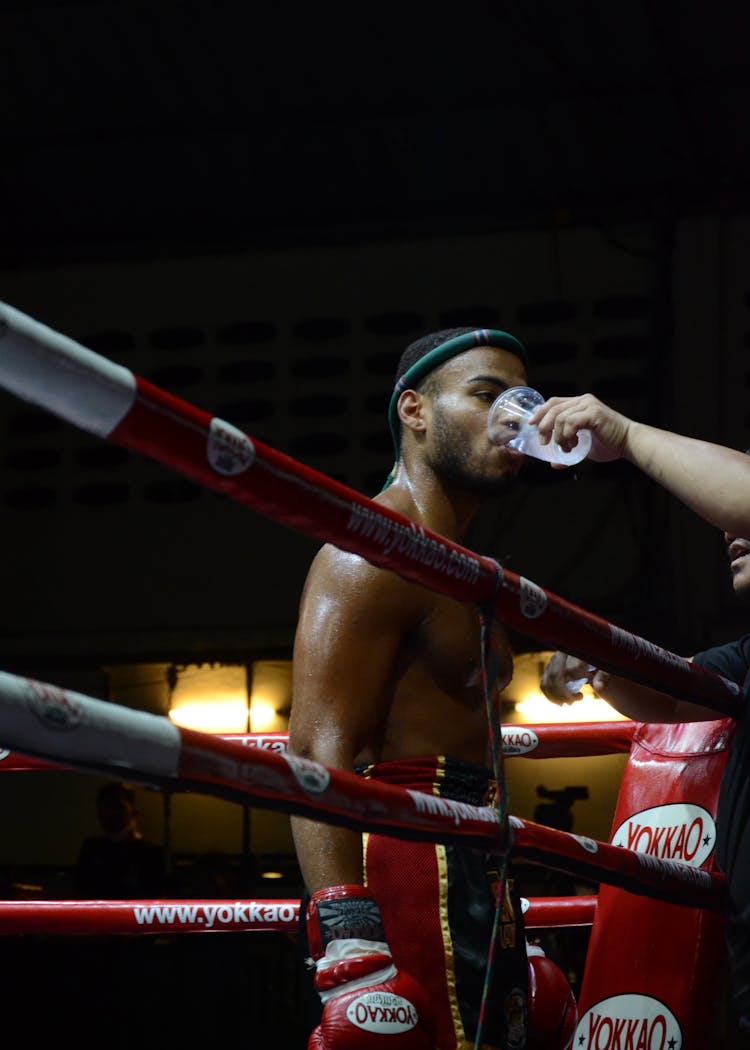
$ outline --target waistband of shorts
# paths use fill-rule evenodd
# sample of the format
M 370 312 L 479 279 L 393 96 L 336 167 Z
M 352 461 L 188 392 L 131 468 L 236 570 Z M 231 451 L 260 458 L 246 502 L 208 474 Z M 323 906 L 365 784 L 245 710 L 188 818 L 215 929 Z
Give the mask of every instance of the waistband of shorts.
M 377 763 L 356 768 L 356 772 L 365 777 L 474 805 L 492 805 L 495 797 L 495 781 L 492 772 L 487 767 L 446 756 L 425 756 Z

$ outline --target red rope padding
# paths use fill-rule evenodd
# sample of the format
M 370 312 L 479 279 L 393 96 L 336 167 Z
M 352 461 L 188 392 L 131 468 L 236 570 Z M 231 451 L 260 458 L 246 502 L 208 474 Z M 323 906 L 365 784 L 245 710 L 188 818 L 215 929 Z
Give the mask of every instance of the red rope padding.
M 0 740 L 20 752 L 94 773 L 128 779 L 173 791 L 195 790 L 245 804 L 302 815 L 364 831 L 372 830 L 395 836 L 432 841 L 444 841 L 492 850 L 498 846 L 498 811 L 491 807 L 472 806 L 383 783 L 374 783 L 351 772 L 328 768 L 320 763 L 175 726 L 167 718 L 113 704 L 34 680 L 0 671 Z
M 498 847 L 498 812 L 494 808 L 470 805 L 364 778 L 352 773 L 242 745 L 235 740 L 228 740 L 181 728 L 176 790 L 196 790 L 263 808 L 305 816 L 363 831 L 375 831 L 401 838 L 449 843 L 495 851 Z
M 536 759 L 553 758 L 572 758 L 604 755 L 629 752 L 637 723 L 629 720 L 585 723 L 541 723 L 524 725 L 507 724 L 502 727 L 504 756 Z
M 519 757 L 537 759 L 560 757 L 577 757 L 596 756 L 629 752 L 636 723 L 631 721 L 614 721 L 591 723 L 546 723 L 503 726 L 504 753 L 507 758 Z M 0 772 L 44 770 L 60 770 L 68 768 L 63 764 L 13 751 L 0 751 Z M 248 734 L 220 734 L 222 739 L 234 740 L 248 747 L 267 749 L 275 753 L 285 753 L 287 749 L 288 733 L 252 733 Z
M 212 900 L 48 901 L 44 900 L 0 901 L 0 934 L 58 934 L 79 935 L 94 934 L 167 935 L 202 932 L 273 931 L 296 931 L 300 903 L 298 899 L 283 900 Z
M 531 863 L 642 894 L 648 885 L 647 896 L 667 902 L 723 911 L 726 903 L 726 880 L 722 873 L 703 870 L 679 861 L 664 859 L 530 822 L 511 817 L 514 861 Z
M 703 703 L 733 717 L 738 710 L 736 685 L 573 604 L 464 547 L 453 542 L 252 438 L 253 455 L 243 472 L 229 476 L 215 472 L 206 455 L 213 416 L 136 376 L 137 388 L 134 405 L 109 436 L 112 441 L 145 454 L 287 526 L 360 555 L 375 564 L 463 602 L 483 605 L 494 599 L 496 613 L 504 623 L 548 646 L 576 655 L 600 667 L 689 700 Z
M 578 896 L 528 898 L 528 907 L 523 916 L 524 925 L 527 930 L 534 929 L 569 928 L 579 926 L 592 926 L 597 902 L 597 895 L 581 895 Z
M 48 900 L 0 901 L 0 935 L 20 934 L 107 935 L 173 935 L 187 933 L 296 931 L 300 904 L 299 899 L 213 900 L 194 900 L 107 901 L 95 900 L 69 901 Z M 592 925 L 596 903 L 596 896 L 529 898 L 523 921 L 527 929 L 561 928 Z

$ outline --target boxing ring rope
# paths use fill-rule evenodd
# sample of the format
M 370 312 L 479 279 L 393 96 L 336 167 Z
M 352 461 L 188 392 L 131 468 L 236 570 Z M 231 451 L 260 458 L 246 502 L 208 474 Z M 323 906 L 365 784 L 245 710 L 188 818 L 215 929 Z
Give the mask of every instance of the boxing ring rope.
M 299 900 L 202 901 L 34 901 L 31 910 L 28 902 L 0 901 L 0 935 L 26 933 L 51 934 L 166 934 L 223 931 L 274 931 L 294 929 L 298 917 Z M 552 723 L 502 727 L 503 745 L 506 758 L 522 757 L 530 759 L 596 756 L 629 751 L 636 723 L 626 721 L 571 725 Z M 527 930 L 590 926 L 593 920 L 596 895 L 577 895 L 570 897 L 531 898 L 523 915 Z M 73 767 L 17 752 L 0 752 L 0 772 L 65 770 Z M 288 737 L 286 733 L 223 734 L 223 739 L 233 740 L 245 747 L 285 753 Z
M 567 651 L 612 672 L 733 716 L 738 712 L 738 686 L 563 599 L 559 596 L 303 465 L 0 302 L 0 386 L 102 438 L 144 454 L 294 529 L 358 554 L 417 583 L 469 604 L 493 605 L 500 620 L 546 645 Z M 299 758 L 173 726 L 166 717 L 152 716 L 0 671 L 0 740 L 10 748 L 48 762 L 131 779 L 177 791 L 192 791 L 392 836 L 449 843 L 491 851 L 497 850 L 498 812 L 370 781 Z M 721 911 L 726 887 L 721 875 L 511 818 L 514 857 L 671 902 Z
M 500 813 L 492 807 L 475 806 L 361 777 L 302 758 L 179 727 L 166 718 L 117 705 L 0 671 L 0 739 L 19 751 L 63 762 L 91 772 L 122 777 L 174 791 L 195 791 L 258 807 L 304 816 L 362 831 L 374 831 L 400 838 L 431 841 L 497 852 Z M 666 860 L 510 817 L 514 858 L 603 882 L 662 900 L 721 911 L 726 897 L 724 877 L 677 861 Z
M 703 703 L 729 716 L 736 715 L 739 686 L 559 597 L 536 584 L 463 547 L 258 441 L 226 422 L 169 393 L 11 307 L 0 302 L 0 384 L 14 394 L 99 437 L 146 455 L 207 487 L 215 489 L 282 524 L 355 553 L 406 578 L 458 600 L 483 607 L 491 602 L 502 621 L 542 643 L 588 660 L 602 668 L 685 699 Z
M 221 931 L 228 932 L 262 932 L 294 930 L 298 917 L 300 900 L 201 900 L 170 901 L 0 901 L 0 935 L 26 933 L 72 935 L 157 935 Z M 627 720 L 571 725 L 552 723 L 502 727 L 505 758 L 541 759 L 563 757 L 583 757 L 628 752 L 636 724 Z M 525 900 L 524 923 L 527 931 L 592 925 L 596 903 L 596 895 L 577 895 L 569 897 L 538 897 Z M 0 752 L 0 772 L 59 770 L 76 768 L 18 752 Z M 223 734 L 222 739 L 233 741 L 246 748 L 268 750 L 276 754 L 286 753 L 287 733 Z
M 294 929 L 299 914 L 299 900 L 251 900 L 235 901 L 202 899 L 173 901 L 34 901 L 31 910 L 28 902 L 0 901 L 0 935 L 26 933 L 51 934 L 167 934 L 221 931 L 277 931 Z M 506 758 L 521 757 L 531 759 L 586 757 L 629 752 L 636 723 L 627 720 L 570 725 L 554 723 L 502 727 L 503 748 Z M 527 930 L 591 926 L 596 904 L 596 895 L 577 895 L 570 897 L 538 897 L 525 900 L 524 923 Z M 0 772 L 18 772 L 62 770 L 74 767 L 17 752 L 0 752 Z M 288 735 L 284 733 L 223 734 L 222 739 L 233 740 L 247 748 L 267 749 L 279 755 L 286 751 Z
M 531 759 L 592 757 L 629 751 L 637 722 L 625 721 L 580 723 L 541 723 L 530 725 L 506 725 L 502 727 L 503 754 L 507 757 L 521 756 Z M 281 754 L 287 751 L 288 733 L 268 733 L 214 734 L 218 738 L 237 742 L 246 747 L 257 748 Z M 64 769 L 64 764 L 14 751 L 0 751 L 0 772 Z
M 254 900 L 188 899 L 168 901 L 36 901 L 0 901 L 0 935 L 23 934 L 92 935 L 176 935 L 188 933 L 227 932 L 295 932 L 299 914 L 300 899 Z M 530 899 L 523 916 L 526 930 L 591 926 L 596 903 L 594 894 L 574 897 Z

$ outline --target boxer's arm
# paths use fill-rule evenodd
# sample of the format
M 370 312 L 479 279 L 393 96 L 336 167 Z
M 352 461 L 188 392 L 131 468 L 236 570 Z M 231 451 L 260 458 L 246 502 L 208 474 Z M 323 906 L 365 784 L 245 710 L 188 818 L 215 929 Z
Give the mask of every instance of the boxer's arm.
M 349 772 L 358 760 L 370 761 L 384 731 L 388 716 L 394 669 L 403 641 L 418 614 L 418 589 L 391 572 L 376 567 L 361 558 L 326 545 L 313 562 L 302 599 L 293 655 L 293 698 L 289 732 L 290 752 Z M 298 859 L 309 892 L 331 885 L 363 883 L 361 835 L 333 825 L 293 817 L 292 828 Z

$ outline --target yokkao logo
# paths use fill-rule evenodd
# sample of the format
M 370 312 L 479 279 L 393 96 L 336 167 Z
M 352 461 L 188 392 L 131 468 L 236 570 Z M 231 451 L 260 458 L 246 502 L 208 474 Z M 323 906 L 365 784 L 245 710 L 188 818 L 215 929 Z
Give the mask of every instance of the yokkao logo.
M 285 753 L 284 756 L 301 788 L 306 792 L 312 794 L 321 794 L 330 784 L 330 775 L 326 767 L 314 761 Z
M 533 619 L 537 618 L 545 612 L 548 603 L 546 594 L 544 590 L 536 584 L 522 576 L 520 578 L 520 607 L 522 615 L 528 619 Z
M 207 448 L 208 462 L 214 471 L 225 476 L 233 476 L 242 473 L 252 465 L 255 459 L 255 450 L 251 439 L 239 429 L 214 416 L 211 420 Z
M 504 754 L 511 755 L 525 754 L 534 751 L 539 745 L 538 735 L 530 728 L 523 726 L 502 727 L 502 745 Z
M 665 1004 L 652 997 L 636 994 L 623 994 L 607 998 L 595 1004 L 586 1011 L 579 1021 L 572 1045 L 577 1050 L 623 1050 L 630 1047 L 640 1050 L 681 1050 L 683 1043 L 683 1034 L 676 1018 Z
M 694 867 L 700 867 L 710 855 L 714 847 L 716 836 L 716 828 L 712 815 L 703 807 L 685 802 L 680 802 L 650 808 L 631 815 L 617 827 L 612 838 L 612 844 L 662 859 L 680 861 Z
M 55 686 L 28 679 L 24 682 L 24 688 L 30 709 L 47 728 L 64 731 L 72 730 L 80 724 L 83 714 L 81 706 L 68 694 L 63 690 Z
M 394 993 L 375 991 L 365 992 L 350 1002 L 346 1011 L 347 1019 L 355 1026 L 367 1032 L 385 1035 L 393 1035 L 411 1030 L 419 1023 L 419 1017 L 416 1009 L 410 1001 Z

